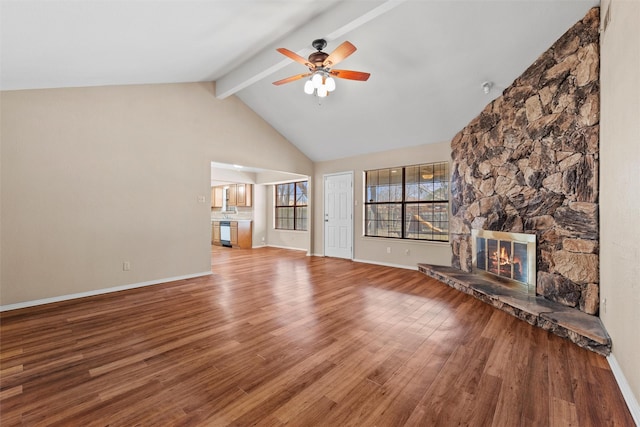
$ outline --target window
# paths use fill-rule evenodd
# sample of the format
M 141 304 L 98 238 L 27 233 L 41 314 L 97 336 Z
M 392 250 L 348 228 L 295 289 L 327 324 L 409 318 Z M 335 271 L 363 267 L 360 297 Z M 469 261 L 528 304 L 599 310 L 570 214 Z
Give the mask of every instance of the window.
M 436 241 L 448 241 L 449 191 L 449 162 L 441 162 L 375 170 L 365 172 L 365 236 Z
M 275 229 L 307 231 L 307 210 L 308 198 L 307 193 L 308 181 L 295 182 L 275 185 Z

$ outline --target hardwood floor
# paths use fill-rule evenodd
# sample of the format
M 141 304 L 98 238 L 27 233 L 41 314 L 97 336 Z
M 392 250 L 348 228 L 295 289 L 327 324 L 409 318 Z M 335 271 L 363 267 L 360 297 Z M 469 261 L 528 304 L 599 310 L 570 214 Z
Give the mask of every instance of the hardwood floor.
M 308 257 L 302 252 L 270 248 L 247 250 L 213 247 L 213 272 L 210 276 L 3 313 L 1 329 L 1 425 L 128 426 L 256 425 L 269 426 L 530 426 L 633 426 L 633 422 L 605 359 L 454 290 L 417 272 L 320 257 Z

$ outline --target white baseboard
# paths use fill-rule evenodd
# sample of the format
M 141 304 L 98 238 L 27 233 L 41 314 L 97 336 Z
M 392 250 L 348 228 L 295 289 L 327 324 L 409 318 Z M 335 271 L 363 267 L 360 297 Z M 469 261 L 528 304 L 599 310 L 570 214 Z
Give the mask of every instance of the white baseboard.
M 1 312 L 30 307 L 63 301 L 110 293 L 125 290 L 181 280 L 210 275 L 212 271 L 206 271 L 208 272 L 196 273 L 187 275 L 172 277 L 137 283 L 102 289 L 48 298 L 12 304 L 0 306 L 0 312 Z
M 608 362 L 624 398 L 630 412 L 635 422 L 636 426 L 640 426 L 640 405 L 625 377 L 614 355 L 610 354 L 607 358 Z
M 353 259 L 354 262 L 358 262 L 363 263 L 378 265 L 390 267 L 406 269 L 411 270 L 418 270 L 418 265 L 412 266 L 403 265 L 397 264 L 380 262 L 376 261 L 359 259 Z
M 418 269 L 417 265 L 415 266 L 410 266 L 397 264 L 380 262 L 371 260 L 359 259 L 355 258 L 350 260 L 354 262 L 364 263 L 369 264 L 385 266 L 404 269 L 413 270 L 417 271 Z M 322 254 L 315 253 L 309 255 L 312 256 L 324 257 L 326 255 Z
M 308 252 L 308 250 L 304 248 L 292 247 L 290 247 L 278 245 L 267 244 L 266 246 L 275 248 L 291 250 L 302 251 Z

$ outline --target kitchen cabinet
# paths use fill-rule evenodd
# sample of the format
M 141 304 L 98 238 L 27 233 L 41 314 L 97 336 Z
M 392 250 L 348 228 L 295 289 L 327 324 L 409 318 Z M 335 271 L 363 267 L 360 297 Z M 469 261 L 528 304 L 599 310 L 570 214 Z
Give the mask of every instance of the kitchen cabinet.
M 236 206 L 247 207 L 251 207 L 252 191 L 252 184 L 236 184 Z
M 252 221 L 238 221 L 237 224 L 238 227 L 237 242 L 238 247 L 246 249 L 252 248 Z
M 230 221 L 230 243 L 232 247 L 236 247 L 244 249 L 252 249 L 252 220 L 237 220 L 235 221 Z M 220 232 L 220 221 L 212 221 L 212 244 L 219 246 L 221 245 Z
M 233 248 L 234 247 L 238 246 L 238 222 L 236 221 L 232 221 L 230 225 L 230 242 Z
M 230 184 L 226 185 L 212 187 L 211 202 L 212 200 L 212 208 L 223 208 L 224 189 L 227 187 L 226 198 L 227 196 L 226 205 L 229 207 L 237 206 L 238 207 L 252 207 L 252 184 Z
M 211 198 L 212 208 L 222 208 L 223 204 L 224 187 L 220 186 L 215 186 L 217 187 L 212 187 L 212 191 Z
M 237 206 L 237 202 L 236 191 L 237 185 L 235 184 L 230 184 L 232 185 L 228 185 L 227 192 L 227 206 Z
M 212 224 L 212 244 L 219 245 L 221 244 L 220 226 L 220 222 L 215 220 Z

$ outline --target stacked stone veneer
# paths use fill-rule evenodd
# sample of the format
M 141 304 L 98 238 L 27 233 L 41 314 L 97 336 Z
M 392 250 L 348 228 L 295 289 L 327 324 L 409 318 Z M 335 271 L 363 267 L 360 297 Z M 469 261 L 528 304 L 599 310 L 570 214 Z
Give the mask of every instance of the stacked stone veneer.
M 468 273 L 472 270 L 471 228 L 537 234 L 537 294 L 591 314 L 597 314 L 599 295 L 598 163 L 599 145 L 599 8 L 592 8 L 584 18 L 570 29 L 511 85 L 452 140 L 452 209 L 451 234 L 453 254 L 452 265 Z

